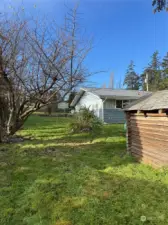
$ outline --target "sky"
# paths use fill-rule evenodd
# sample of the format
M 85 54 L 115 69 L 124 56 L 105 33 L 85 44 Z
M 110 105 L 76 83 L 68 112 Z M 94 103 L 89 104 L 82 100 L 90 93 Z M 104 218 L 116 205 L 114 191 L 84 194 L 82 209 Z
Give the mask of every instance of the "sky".
M 133 60 L 135 65 L 135 70 L 139 75 L 150 61 L 154 51 L 159 50 L 161 60 L 168 50 L 168 12 L 162 12 L 155 14 L 153 12 L 151 0 L 79 0 L 80 23 L 83 30 L 84 28 L 88 37 L 93 37 L 94 41 L 94 45 L 92 50 L 88 56 L 85 63 L 89 71 L 93 72 L 104 71 L 104 72 L 92 75 L 89 79 L 89 84 L 93 86 L 102 87 L 105 83 L 107 88 L 110 80 L 110 75 L 113 71 L 114 75 L 115 87 L 118 87 L 119 83 L 123 81 L 128 66 L 131 60 Z M 78 2 L 75 0 L 0 0 L 0 10 L 10 12 L 10 6 L 19 7 L 23 4 L 25 10 L 31 14 L 39 16 L 44 14 L 50 19 L 54 18 L 59 23 L 61 23 L 67 10 L 66 5 L 71 8 Z

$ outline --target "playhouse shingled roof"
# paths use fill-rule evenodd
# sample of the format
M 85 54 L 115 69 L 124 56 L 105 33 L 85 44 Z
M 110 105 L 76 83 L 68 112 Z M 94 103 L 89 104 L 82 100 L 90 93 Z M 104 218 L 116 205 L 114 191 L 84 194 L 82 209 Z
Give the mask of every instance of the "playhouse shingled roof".
M 164 91 L 160 91 L 152 93 L 148 95 L 142 97 L 133 103 L 129 105 L 125 108 L 125 111 L 144 110 L 149 111 L 163 109 L 168 109 L 168 90 L 162 90 Z

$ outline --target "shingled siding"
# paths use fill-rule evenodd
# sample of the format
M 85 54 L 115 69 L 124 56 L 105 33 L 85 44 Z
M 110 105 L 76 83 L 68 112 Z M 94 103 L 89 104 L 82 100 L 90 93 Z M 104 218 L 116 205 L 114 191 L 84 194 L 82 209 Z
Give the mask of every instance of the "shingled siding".
M 126 120 L 124 111 L 120 109 L 104 109 L 104 122 L 107 123 L 112 123 L 110 124 L 115 123 L 125 123 Z

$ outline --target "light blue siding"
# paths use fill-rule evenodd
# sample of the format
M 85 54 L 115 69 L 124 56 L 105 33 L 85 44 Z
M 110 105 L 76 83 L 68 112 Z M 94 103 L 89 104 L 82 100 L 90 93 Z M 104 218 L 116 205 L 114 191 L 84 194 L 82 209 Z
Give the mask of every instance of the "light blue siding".
M 104 122 L 107 123 L 125 123 L 126 119 L 125 118 L 125 114 L 123 110 L 121 109 L 104 109 Z
M 115 109 L 115 100 L 113 99 L 106 99 L 104 103 L 104 109 Z

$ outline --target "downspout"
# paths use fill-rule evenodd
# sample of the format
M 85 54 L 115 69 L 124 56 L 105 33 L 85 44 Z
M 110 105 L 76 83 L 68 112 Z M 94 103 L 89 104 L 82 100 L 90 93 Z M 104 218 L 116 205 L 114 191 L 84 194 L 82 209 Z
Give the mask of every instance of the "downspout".
M 104 123 L 104 104 L 107 99 L 107 97 L 103 100 L 102 101 L 102 120 Z

